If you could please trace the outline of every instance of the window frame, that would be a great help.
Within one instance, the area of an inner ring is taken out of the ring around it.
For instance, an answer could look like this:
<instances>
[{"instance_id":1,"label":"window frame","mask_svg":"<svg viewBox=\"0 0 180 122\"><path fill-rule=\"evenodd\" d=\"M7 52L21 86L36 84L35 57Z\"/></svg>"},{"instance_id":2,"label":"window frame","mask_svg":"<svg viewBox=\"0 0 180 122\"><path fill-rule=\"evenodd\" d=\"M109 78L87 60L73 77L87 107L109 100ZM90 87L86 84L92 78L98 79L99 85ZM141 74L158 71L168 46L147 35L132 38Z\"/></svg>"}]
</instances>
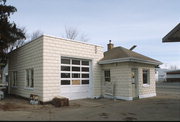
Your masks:
<instances>
[{"instance_id":1,"label":"window frame","mask_svg":"<svg viewBox=\"0 0 180 122\"><path fill-rule=\"evenodd\" d=\"M104 69L104 81L107 82L111 82L111 74L110 69L106 69L105 71ZM108 74L105 72L110 72L108 73L109 75L110 76L105 76ZM108 79L109 79L109 81L105 80Z\"/></svg>"},{"instance_id":2,"label":"window frame","mask_svg":"<svg viewBox=\"0 0 180 122\"><path fill-rule=\"evenodd\" d=\"M62 61L64 59L68 59L70 60L70 64L64 64L60 63L60 84L62 86L66 86L66 85L71 86L69 85L73 86L75 85L74 82L78 83L76 81L80 80L80 84L75 84L78 85L89 85L90 83L90 63L91 63L90 60L82 59L73 58L61 57L60 61L61 60ZM70 78L62 78L61 73L70 73ZM61 67L63 66L68 66L70 67L70 71L62 71ZM65 81L63 80L70 80L70 84L67 84L63 85L61 82L61 81ZM80 61L80 64L73 64L72 61ZM89 77L84 78L81 76L85 76L82 74L88 74L89 76ZM83 70L82 72L82 68L86 68L89 70L85 72ZM77 71L73 70L73 67L78 67L76 68L80 70ZM87 62L86 63L86 65L82 64L83 61ZM86 80L86 84L85 84L83 80ZM78 75L76 78L77 73Z\"/></svg>"},{"instance_id":3,"label":"window frame","mask_svg":"<svg viewBox=\"0 0 180 122\"><path fill-rule=\"evenodd\" d=\"M29 89L33 89L34 87L34 68L29 68L25 70L25 77L26 75L25 80L25 87Z\"/></svg>"},{"instance_id":4,"label":"window frame","mask_svg":"<svg viewBox=\"0 0 180 122\"><path fill-rule=\"evenodd\" d=\"M17 71L12 71L12 87L17 87Z\"/></svg>"},{"instance_id":5,"label":"window frame","mask_svg":"<svg viewBox=\"0 0 180 122\"><path fill-rule=\"evenodd\" d=\"M150 70L148 69L142 69L142 82L144 86L146 86L150 84ZM146 78L145 79L148 81L144 82L144 79L144 74L145 76L144 72L146 72Z\"/></svg>"}]
</instances>

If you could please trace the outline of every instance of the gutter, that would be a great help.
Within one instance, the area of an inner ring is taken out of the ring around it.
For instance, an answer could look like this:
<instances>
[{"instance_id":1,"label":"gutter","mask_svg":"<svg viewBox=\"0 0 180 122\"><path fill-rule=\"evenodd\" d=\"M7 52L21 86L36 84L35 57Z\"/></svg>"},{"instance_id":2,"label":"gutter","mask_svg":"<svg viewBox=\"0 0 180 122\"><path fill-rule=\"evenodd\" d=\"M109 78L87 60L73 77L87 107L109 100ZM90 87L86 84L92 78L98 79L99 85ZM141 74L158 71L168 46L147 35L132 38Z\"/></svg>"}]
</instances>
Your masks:
<instances>
[{"instance_id":1,"label":"gutter","mask_svg":"<svg viewBox=\"0 0 180 122\"><path fill-rule=\"evenodd\" d=\"M132 57L127 57L129 58L123 58L113 59L101 61L97 62L100 64L108 64L120 62L135 62L148 64L159 65L164 64L162 62L156 61L152 61L140 59Z\"/></svg>"}]
</instances>

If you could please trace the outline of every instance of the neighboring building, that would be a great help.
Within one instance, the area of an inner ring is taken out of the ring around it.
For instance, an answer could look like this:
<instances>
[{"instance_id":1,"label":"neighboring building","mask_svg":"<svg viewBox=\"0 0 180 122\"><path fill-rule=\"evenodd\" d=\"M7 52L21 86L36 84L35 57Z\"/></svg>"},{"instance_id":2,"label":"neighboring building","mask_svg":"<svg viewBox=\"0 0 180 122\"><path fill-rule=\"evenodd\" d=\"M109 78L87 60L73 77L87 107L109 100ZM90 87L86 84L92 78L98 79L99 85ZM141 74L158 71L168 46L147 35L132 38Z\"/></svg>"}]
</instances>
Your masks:
<instances>
[{"instance_id":1,"label":"neighboring building","mask_svg":"<svg viewBox=\"0 0 180 122\"><path fill-rule=\"evenodd\" d=\"M168 82L180 82L180 70L178 69L179 70L175 70L167 71L166 74L167 75L166 80Z\"/></svg>"},{"instance_id":2,"label":"neighboring building","mask_svg":"<svg viewBox=\"0 0 180 122\"><path fill-rule=\"evenodd\" d=\"M180 22L176 27L171 30L164 38L163 36L162 42L180 42Z\"/></svg>"},{"instance_id":3,"label":"neighboring building","mask_svg":"<svg viewBox=\"0 0 180 122\"><path fill-rule=\"evenodd\" d=\"M163 63L158 61L122 47L113 47L113 44L108 44L109 50L103 54L103 48L99 46L65 39L47 36L44 35L11 52L9 55L9 93L19 95L23 97L29 98L30 94L35 94L39 96L41 102L46 102L51 101L54 97L58 96L62 96L67 97L72 100L73 99L92 98L107 97L113 97L117 99L132 100L135 98L142 98L156 96L155 75L155 67ZM108 96L108 92L110 95Z\"/></svg>"},{"instance_id":4,"label":"neighboring building","mask_svg":"<svg viewBox=\"0 0 180 122\"><path fill-rule=\"evenodd\" d=\"M167 69L156 68L156 82L162 81L166 81L166 72L169 70Z\"/></svg>"}]
</instances>

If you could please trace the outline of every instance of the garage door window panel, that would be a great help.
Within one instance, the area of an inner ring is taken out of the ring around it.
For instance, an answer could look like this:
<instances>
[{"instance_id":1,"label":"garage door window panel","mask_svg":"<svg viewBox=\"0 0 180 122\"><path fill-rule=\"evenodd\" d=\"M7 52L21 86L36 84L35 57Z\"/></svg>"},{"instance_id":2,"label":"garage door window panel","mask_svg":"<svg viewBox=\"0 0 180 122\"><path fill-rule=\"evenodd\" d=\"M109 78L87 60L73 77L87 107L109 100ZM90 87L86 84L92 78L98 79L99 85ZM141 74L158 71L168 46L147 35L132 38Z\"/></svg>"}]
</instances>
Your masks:
<instances>
[{"instance_id":1,"label":"garage door window panel","mask_svg":"<svg viewBox=\"0 0 180 122\"><path fill-rule=\"evenodd\" d=\"M72 71L80 71L80 67L72 67Z\"/></svg>"},{"instance_id":2,"label":"garage door window panel","mask_svg":"<svg viewBox=\"0 0 180 122\"><path fill-rule=\"evenodd\" d=\"M80 65L80 60L72 60L72 65Z\"/></svg>"},{"instance_id":3,"label":"garage door window panel","mask_svg":"<svg viewBox=\"0 0 180 122\"><path fill-rule=\"evenodd\" d=\"M89 67L82 67L82 72L89 72Z\"/></svg>"},{"instance_id":4,"label":"garage door window panel","mask_svg":"<svg viewBox=\"0 0 180 122\"><path fill-rule=\"evenodd\" d=\"M82 80L82 84L89 84L89 80Z\"/></svg>"},{"instance_id":5,"label":"garage door window panel","mask_svg":"<svg viewBox=\"0 0 180 122\"><path fill-rule=\"evenodd\" d=\"M82 78L89 78L89 74L82 74Z\"/></svg>"},{"instance_id":6,"label":"garage door window panel","mask_svg":"<svg viewBox=\"0 0 180 122\"><path fill-rule=\"evenodd\" d=\"M61 73L61 78L70 78L70 73Z\"/></svg>"},{"instance_id":7,"label":"garage door window panel","mask_svg":"<svg viewBox=\"0 0 180 122\"><path fill-rule=\"evenodd\" d=\"M70 59L62 58L61 60L61 64L70 64Z\"/></svg>"},{"instance_id":8,"label":"garage door window panel","mask_svg":"<svg viewBox=\"0 0 180 122\"><path fill-rule=\"evenodd\" d=\"M72 73L72 78L80 78L80 73Z\"/></svg>"},{"instance_id":9,"label":"garage door window panel","mask_svg":"<svg viewBox=\"0 0 180 122\"><path fill-rule=\"evenodd\" d=\"M70 80L61 80L61 85L70 85Z\"/></svg>"},{"instance_id":10,"label":"garage door window panel","mask_svg":"<svg viewBox=\"0 0 180 122\"><path fill-rule=\"evenodd\" d=\"M89 66L89 61L82 61L82 65Z\"/></svg>"},{"instance_id":11,"label":"garage door window panel","mask_svg":"<svg viewBox=\"0 0 180 122\"><path fill-rule=\"evenodd\" d=\"M61 66L61 71L70 71L70 66Z\"/></svg>"}]
</instances>

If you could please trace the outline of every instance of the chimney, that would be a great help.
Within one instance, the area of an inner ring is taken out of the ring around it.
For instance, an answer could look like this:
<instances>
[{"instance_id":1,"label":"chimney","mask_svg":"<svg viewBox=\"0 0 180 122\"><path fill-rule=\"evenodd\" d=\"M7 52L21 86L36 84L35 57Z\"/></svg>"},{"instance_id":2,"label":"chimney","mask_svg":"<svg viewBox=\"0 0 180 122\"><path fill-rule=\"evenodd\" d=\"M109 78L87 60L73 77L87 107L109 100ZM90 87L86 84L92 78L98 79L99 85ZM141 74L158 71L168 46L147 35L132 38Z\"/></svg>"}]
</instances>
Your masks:
<instances>
[{"instance_id":1,"label":"chimney","mask_svg":"<svg viewBox=\"0 0 180 122\"><path fill-rule=\"evenodd\" d=\"M135 47L136 49L137 45L133 45L129 50L131 50L132 51Z\"/></svg>"},{"instance_id":2,"label":"chimney","mask_svg":"<svg viewBox=\"0 0 180 122\"><path fill-rule=\"evenodd\" d=\"M113 47L114 49L114 44L111 43L111 40L109 40L109 44L107 44L108 50L107 48L108 51L112 49Z\"/></svg>"}]
</instances>

